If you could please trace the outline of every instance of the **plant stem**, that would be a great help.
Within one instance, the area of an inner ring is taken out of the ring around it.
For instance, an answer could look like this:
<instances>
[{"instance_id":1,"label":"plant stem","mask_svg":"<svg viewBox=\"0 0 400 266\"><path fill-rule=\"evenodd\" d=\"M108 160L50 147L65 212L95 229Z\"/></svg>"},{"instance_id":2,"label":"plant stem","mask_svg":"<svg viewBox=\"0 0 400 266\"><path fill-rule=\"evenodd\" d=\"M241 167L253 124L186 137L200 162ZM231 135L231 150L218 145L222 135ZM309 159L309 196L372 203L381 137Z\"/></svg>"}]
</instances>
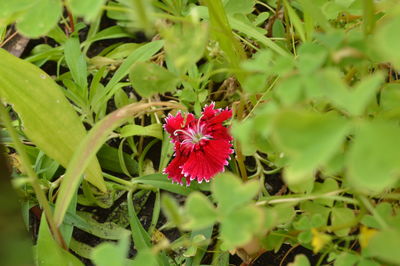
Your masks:
<instances>
[{"instance_id":1,"label":"plant stem","mask_svg":"<svg viewBox=\"0 0 400 266\"><path fill-rule=\"evenodd\" d=\"M19 155L21 160L21 164L28 176L31 184L37 197L37 199L41 207L42 207L48 223L54 237L57 242L62 248L67 249L66 243L65 242L53 219L52 211L48 202L45 194L40 186L39 179L33 169L29 158L23 145L20 140L16 131L12 125L12 122L8 113L8 112L2 102L0 102L0 117L4 124L13 141L15 149Z\"/></svg>"}]
</instances>

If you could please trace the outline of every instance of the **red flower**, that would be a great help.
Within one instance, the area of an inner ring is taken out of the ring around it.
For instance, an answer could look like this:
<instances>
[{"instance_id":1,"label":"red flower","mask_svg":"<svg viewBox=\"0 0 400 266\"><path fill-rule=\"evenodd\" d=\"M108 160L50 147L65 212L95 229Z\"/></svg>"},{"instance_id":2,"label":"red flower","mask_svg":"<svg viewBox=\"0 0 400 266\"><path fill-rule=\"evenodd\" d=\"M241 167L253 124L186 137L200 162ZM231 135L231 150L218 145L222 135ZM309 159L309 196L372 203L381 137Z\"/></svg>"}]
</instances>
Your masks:
<instances>
[{"instance_id":1,"label":"red flower","mask_svg":"<svg viewBox=\"0 0 400 266\"><path fill-rule=\"evenodd\" d=\"M221 124L232 116L232 111L228 109L214 109L215 105L214 103L205 107L200 118L196 119L192 113L183 114L179 111L176 116L168 115L164 128L171 136L173 144L174 142L175 157L163 171L174 182L183 184L182 178L186 178L186 185L188 186L192 180L197 180L200 184L204 179L207 183L218 173L224 171L224 166L227 165L233 151L231 142L232 138L226 127Z\"/></svg>"}]
</instances>

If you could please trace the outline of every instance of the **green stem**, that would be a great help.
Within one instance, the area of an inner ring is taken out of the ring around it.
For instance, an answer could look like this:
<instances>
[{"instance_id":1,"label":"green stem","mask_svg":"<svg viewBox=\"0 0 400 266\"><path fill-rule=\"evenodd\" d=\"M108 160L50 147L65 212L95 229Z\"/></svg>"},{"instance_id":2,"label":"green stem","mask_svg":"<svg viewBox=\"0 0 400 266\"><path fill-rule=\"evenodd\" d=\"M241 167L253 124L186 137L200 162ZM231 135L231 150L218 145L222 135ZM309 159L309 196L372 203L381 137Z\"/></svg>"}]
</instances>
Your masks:
<instances>
[{"instance_id":1,"label":"green stem","mask_svg":"<svg viewBox=\"0 0 400 266\"><path fill-rule=\"evenodd\" d=\"M135 186L136 185L131 182L114 176L107 173L104 173L103 171L102 175L106 178L110 180L123 185L131 189L135 187Z\"/></svg>"},{"instance_id":2,"label":"green stem","mask_svg":"<svg viewBox=\"0 0 400 266\"><path fill-rule=\"evenodd\" d=\"M160 191L161 190L157 189L156 194L156 196L154 204L153 213L151 222L150 226L148 230L149 235L153 235L152 234L155 229L159 218L161 207L160 195Z\"/></svg>"},{"instance_id":3,"label":"green stem","mask_svg":"<svg viewBox=\"0 0 400 266\"><path fill-rule=\"evenodd\" d=\"M153 139L143 150L140 155L138 162L138 166L139 176L142 176L143 174L143 165L144 159L146 155L149 150L158 140L159 139Z\"/></svg>"},{"instance_id":4,"label":"green stem","mask_svg":"<svg viewBox=\"0 0 400 266\"><path fill-rule=\"evenodd\" d=\"M33 169L29 158L23 145L20 140L16 131L12 125L12 122L8 113L8 112L2 102L0 102L0 116L5 126L13 141L15 149L19 155L21 160L21 164L28 176L35 193L38 201L42 208L47 219L47 221L55 239L62 248L67 249L66 243L65 242L53 219L53 215L49 203L43 190L41 189L39 179Z\"/></svg>"}]
</instances>

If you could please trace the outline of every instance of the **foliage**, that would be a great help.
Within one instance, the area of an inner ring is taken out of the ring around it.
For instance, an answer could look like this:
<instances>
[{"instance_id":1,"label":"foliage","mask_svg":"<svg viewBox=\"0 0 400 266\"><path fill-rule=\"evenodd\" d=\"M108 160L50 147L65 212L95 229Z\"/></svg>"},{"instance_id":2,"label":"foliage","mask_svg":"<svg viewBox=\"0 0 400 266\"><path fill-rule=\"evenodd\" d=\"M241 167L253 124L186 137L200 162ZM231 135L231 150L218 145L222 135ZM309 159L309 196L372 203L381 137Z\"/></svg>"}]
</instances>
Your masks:
<instances>
[{"instance_id":1,"label":"foliage","mask_svg":"<svg viewBox=\"0 0 400 266\"><path fill-rule=\"evenodd\" d=\"M98 265L228 265L238 256L248 266L267 254L281 258L277 263L293 265L400 265L400 258L396 249L400 244L399 186L400 182L400 122L399 50L400 7L398 0L317 0L152 0L67 0L0 0L0 47L5 47L18 33L32 40L20 59L0 48L1 134L13 167L12 184L21 197L23 214L27 227L35 220L40 223L35 250L38 265L82 265L85 258ZM168 113L190 112L200 117L204 106L212 102L219 108L229 107L234 115L226 124L234 138L232 144L235 151L225 169L208 183L198 183L194 179L189 187L175 184L163 173L174 154L174 145L162 126ZM80 230L101 239L103 243L93 247L78 237ZM40 206L45 214L29 219Z\"/></svg>"}]
</instances>

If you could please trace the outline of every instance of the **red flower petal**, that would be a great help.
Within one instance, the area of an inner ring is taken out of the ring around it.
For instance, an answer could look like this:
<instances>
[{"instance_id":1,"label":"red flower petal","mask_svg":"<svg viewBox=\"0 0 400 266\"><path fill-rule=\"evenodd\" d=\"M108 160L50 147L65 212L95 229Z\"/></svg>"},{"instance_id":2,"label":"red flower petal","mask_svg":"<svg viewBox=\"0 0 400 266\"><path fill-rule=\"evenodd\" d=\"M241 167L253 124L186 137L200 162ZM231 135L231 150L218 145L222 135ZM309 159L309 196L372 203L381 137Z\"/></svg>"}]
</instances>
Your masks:
<instances>
[{"instance_id":1,"label":"red flower petal","mask_svg":"<svg viewBox=\"0 0 400 266\"><path fill-rule=\"evenodd\" d=\"M183 163L188 159L186 158L180 154L179 149L176 151L176 156L170 163L163 171L163 173L168 175L168 178L172 179L172 181L178 183L182 185L183 184L182 179L184 176L182 173L182 168L181 170Z\"/></svg>"},{"instance_id":2,"label":"red flower petal","mask_svg":"<svg viewBox=\"0 0 400 266\"><path fill-rule=\"evenodd\" d=\"M213 102L208 106L206 105L203 110L202 115L204 118L208 119L214 117L215 115L215 114L219 111L214 109L215 105L215 103Z\"/></svg>"},{"instance_id":3,"label":"red flower petal","mask_svg":"<svg viewBox=\"0 0 400 266\"><path fill-rule=\"evenodd\" d=\"M172 134L176 131L174 130L181 129L184 125L184 118L181 113L182 112L179 112L175 115L177 116L174 116L170 114L165 119L166 123L164 124L164 128L169 134L174 135Z\"/></svg>"},{"instance_id":4,"label":"red flower petal","mask_svg":"<svg viewBox=\"0 0 400 266\"><path fill-rule=\"evenodd\" d=\"M223 140L209 140L202 148L194 151L190 154L188 159L183 165L182 172L187 179L193 180L197 179L200 184L203 180L208 181L218 173L224 171L224 166L228 164L228 160L233 150L231 149L232 145L229 141Z\"/></svg>"},{"instance_id":5,"label":"red flower petal","mask_svg":"<svg viewBox=\"0 0 400 266\"><path fill-rule=\"evenodd\" d=\"M220 112L215 116L208 121L208 123L212 124L216 124L221 123L232 117L232 110L226 109Z\"/></svg>"}]
</instances>

